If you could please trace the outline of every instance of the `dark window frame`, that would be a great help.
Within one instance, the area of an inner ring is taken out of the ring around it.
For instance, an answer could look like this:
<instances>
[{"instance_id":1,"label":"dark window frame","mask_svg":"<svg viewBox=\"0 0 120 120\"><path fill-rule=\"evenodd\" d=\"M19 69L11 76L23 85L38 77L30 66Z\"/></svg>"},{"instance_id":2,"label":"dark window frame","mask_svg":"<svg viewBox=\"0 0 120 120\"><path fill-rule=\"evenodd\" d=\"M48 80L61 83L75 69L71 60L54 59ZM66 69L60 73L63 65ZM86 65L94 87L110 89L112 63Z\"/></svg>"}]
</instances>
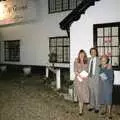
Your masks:
<instances>
[{"instance_id":1,"label":"dark window frame","mask_svg":"<svg viewBox=\"0 0 120 120\"><path fill-rule=\"evenodd\" d=\"M5 40L4 43L4 61L9 62L20 62L20 40ZM16 41L17 43L17 45L16 46L12 45L9 44L12 44L12 41L14 45ZM12 52L16 55L10 55L11 53ZM16 49L15 47L18 45L18 46ZM7 45L8 45L8 46L7 47ZM11 51L11 52L10 53L10 51ZM16 58L16 56L17 56L17 57Z\"/></svg>"},{"instance_id":2,"label":"dark window frame","mask_svg":"<svg viewBox=\"0 0 120 120\"><path fill-rule=\"evenodd\" d=\"M112 57L118 57L118 60L119 64L116 66L112 66L114 70L120 70L120 26L120 22L115 22L111 23L107 23L95 24L93 26L93 38L94 36L93 40L94 44L93 42L94 46L94 47L98 48L97 49L101 47L104 47L104 51L106 46L105 45L101 46L97 46L98 43L96 42L98 42L97 39L98 38L101 36L97 36L97 29L99 28L103 28L103 37L102 35L103 39L103 42L106 37L110 37L110 39L114 38L112 37L118 37L118 45L117 46L113 46L111 42L111 47L110 45L111 49L111 52L113 47L118 47L118 53L119 51L118 55L119 54L118 56L112 56L111 54L110 58L111 56L111 64L112 62ZM105 36L104 33L105 33L104 29L108 27L108 29L109 27L111 31L112 31L112 27L118 27L118 36L113 36L112 33L113 32L111 32L110 36Z\"/></svg>"},{"instance_id":3,"label":"dark window frame","mask_svg":"<svg viewBox=\"0 0 120 120\"><path fill-rule=\"evenodd\" d=\"M51 53L50 54L51 48L53 48L54 47L56 51L55 50L56 56L56 61L55 59L54 63L70 63L70 38L66 36L59 36L55 37L49 37L49 56ZM57 53L57 48L60 48L58 47L62 47L62 61L58 61L57 59L58 57L58 53L57 55L58 51ZM65 55L64 51L64 48L67 48L65 47L69 48L69 61L66 61L64 58L64 53ZM64 45L64 39L66 39L66 37L69 41L69 45ZM62 39L62 45L57 45L57 39ZM51 46L51 40L53 40L53 38L56 42L56 45L55 46ZM49 62L52 63L52 61L50 59L50 55L49 57Z\"/></svg>"},{"instance_id":4,"label":"dark window frame","mask_svg":"<svg viewBox=\"0 0 120 120\"><path fill-rule=\"evenodd\" d=\"M65 8L63 7L64 5L63 4L64 2L63 2L64 0L60 0L61 1L60 8L61 10L57 10L57 8L56 8L56 0L54 0L54 1L52 5L54 4L55 7L55 9L52 11L52 7L51 7L51 4L52 2L50 0L48 0L48 12L49 14L52 14L52 13L65 12L66 11L72 10L75 9L79 4L83 0L67 0L68 1L68 4L66 5L67 6L67 8ZM73 5L73 2L75 5ZM51 2L51 3L50 3Z\"/></svg>"}]
</instances>

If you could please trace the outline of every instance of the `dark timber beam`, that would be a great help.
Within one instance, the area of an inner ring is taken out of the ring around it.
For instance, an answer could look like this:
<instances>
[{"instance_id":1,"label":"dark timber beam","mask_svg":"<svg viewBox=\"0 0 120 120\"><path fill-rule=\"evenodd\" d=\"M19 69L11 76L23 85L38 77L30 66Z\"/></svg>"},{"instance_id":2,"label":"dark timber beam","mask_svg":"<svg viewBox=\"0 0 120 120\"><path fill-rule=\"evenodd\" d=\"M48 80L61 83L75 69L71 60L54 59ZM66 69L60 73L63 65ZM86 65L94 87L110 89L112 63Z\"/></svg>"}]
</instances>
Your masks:
<instances>
[{"instance_id":1,"label":"dark timber beam","mask_svg":"<svg viewBox=\"0 0 120 120\"><path fill-rule=\"evenodd\" d=\"M63 30L67 30L68 35L69 35L69 31L70 27L73 22L78 20L79 18L80 20L81 14L85 14L85 12L87 9L88 8L91 6L94 6L96 1L101 1L99 0L82 0L80 4L74 9L73 10L70 14L67 14L69 15L65 17L59 24L60 24L60 28Z\"/></svg>"}]
</instances>

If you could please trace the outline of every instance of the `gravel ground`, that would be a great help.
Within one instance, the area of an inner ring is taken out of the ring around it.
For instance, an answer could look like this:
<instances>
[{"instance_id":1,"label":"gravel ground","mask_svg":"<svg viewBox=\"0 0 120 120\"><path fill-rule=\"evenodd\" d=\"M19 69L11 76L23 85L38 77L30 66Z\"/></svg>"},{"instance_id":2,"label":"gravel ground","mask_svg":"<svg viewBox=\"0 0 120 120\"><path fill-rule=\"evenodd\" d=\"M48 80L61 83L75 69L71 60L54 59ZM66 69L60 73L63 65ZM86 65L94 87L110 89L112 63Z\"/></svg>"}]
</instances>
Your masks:
<instances>
[{"instance_id":1,"label":"gravel ground","mask_svg":"<svg viewBox=\"0 0 120 120\"><path fill-rule=\"evenodd\" d=\"M78 113L78 107L77 103L74 103L71 101L64 100L63 96L61 96L55 91L49 87L42 84L43 78L39 76L38 75L29 77L8 75L6 76L1 75L0 80L0 120L107 120L106 118L101 116L98 114L92 113L87 111L86 106L85 107L84 115L83 116L79 116ZM120 120L120 115L115 114L116 106L113 111L113 120Z\"/></svg>"}]
</instances>

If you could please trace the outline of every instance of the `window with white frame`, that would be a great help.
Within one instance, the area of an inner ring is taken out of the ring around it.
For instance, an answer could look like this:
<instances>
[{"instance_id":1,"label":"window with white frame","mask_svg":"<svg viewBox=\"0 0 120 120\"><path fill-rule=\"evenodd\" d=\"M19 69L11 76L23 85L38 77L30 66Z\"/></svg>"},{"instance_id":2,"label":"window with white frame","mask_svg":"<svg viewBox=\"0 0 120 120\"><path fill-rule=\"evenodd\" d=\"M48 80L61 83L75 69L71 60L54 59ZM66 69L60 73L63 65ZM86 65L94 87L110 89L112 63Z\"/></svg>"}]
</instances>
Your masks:
<instances>
[{"instance_id":1,"label":"window with white frame","mask_svg":"<svg viewBox=\"0 0 120 120\"><path fill-rule=\"evenodd\" d=\"M49 40L49 53L50 51L49 56L49 60L50 62L63 63L69 63L70 61L70 42L68 37L50 37Z\"/></svg>"},{"instance_id":2,"label":"window with white frame","mask_svg":"<svg viewBox=\"0 0 120 120\"><path fill-rule=\"evenodd\" d=\"M114 23L100 24L95 24L94 27L94 43L95 47L97 47L99 53L99 57L100 56L104 54L108 55L110 60L111 65L112 63L113 68L117 70L118 69L120 69L120 23L116 22L118 23Z\"/></svg>"},{"instance_id":3,"label":"window with white frame","mask_svg":"<svg viewBox=\"0 0 120 120\"><path fill-rule=\"evenodd\" d=\"M79 5L80 4L82 0L48 0L49 13L62 12L62 11L71 10L77 7L77 5Z\"/></svg>"},{"instance_id":4,"label":"window with white frame","mask_svg":"<svg viewBox=\"0 0 120 120\"><path fill-rule=\"evenodd\" d=\"M4 60L7 61L17 62L20 61L20 40L7 40L9 41L4 41Z\"/></svg>"}]
</instances>

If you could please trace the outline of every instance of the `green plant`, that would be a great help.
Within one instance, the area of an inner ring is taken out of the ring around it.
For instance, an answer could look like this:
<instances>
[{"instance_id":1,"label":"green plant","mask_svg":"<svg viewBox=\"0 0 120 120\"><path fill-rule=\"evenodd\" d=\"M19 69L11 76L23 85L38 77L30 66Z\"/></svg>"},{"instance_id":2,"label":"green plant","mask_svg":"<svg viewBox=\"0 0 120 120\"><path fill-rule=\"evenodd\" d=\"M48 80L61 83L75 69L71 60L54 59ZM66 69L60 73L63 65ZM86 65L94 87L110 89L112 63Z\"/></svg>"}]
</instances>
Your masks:
<instances>
[{"instance_id":1,"label":"green plant","mask_svg":"<svg viewBox=\"0 0 120 120\"><path fill-rule=\"evenodd\" d=\"M49 56L49 61L53 63L56 62L57 58L57 54L55 53L50 53Z\"/></svg>"}]
</instances>

